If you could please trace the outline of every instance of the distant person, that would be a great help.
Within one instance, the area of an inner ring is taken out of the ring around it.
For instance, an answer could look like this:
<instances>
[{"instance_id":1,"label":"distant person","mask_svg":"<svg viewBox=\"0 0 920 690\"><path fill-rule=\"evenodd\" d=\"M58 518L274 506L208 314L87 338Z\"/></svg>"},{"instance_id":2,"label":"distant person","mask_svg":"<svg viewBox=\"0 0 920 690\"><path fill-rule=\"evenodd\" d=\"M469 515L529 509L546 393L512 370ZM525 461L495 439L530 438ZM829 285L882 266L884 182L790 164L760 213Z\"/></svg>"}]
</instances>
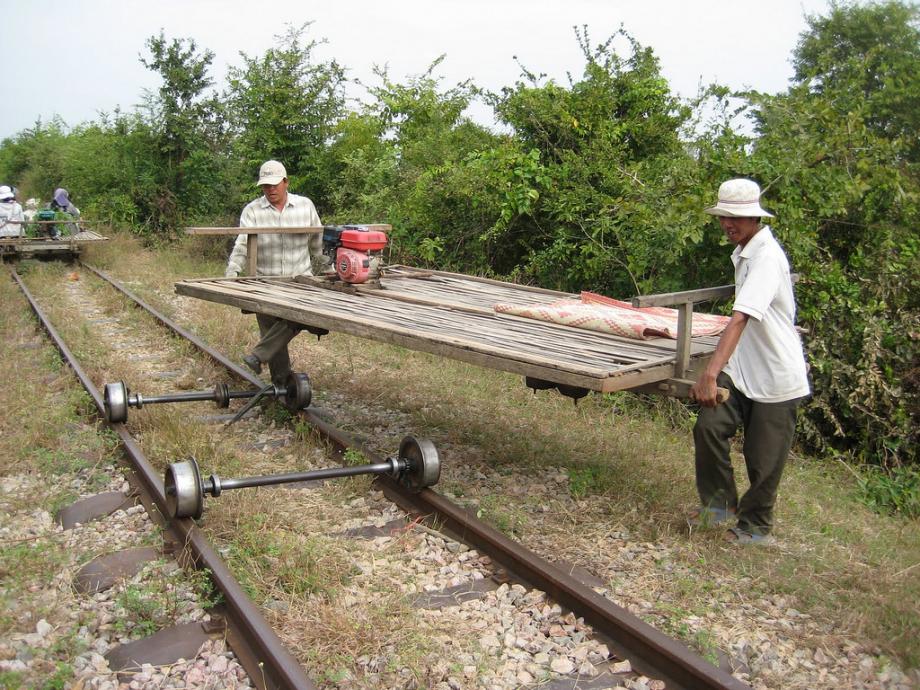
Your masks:
<instances>
[{"instance_id":1,"label":"distant person","mask_svg":"<svg viewBox=\"0 0 920 690\"><path fill-rule=\"evenodd\" d=\"M71 215L75 219L80 219L80 211L71 201L69 197L69 192L63 188L57 188L54 193L50 206L53 210Z\"/></svg>"},{"instance_id":2,"label":"distant person","mask_svg":"<svg viewBox=\"0 0 920 690\"><path fill-rule=\"evenodd\" d=\"M25 232L24 224L25 218L22 206L16 201L14 192L10 186L2 185L0 188L0 237L16 237L23 236Z\"/></svg>"},{"instance_id":3,"label":"distant person","mask_svg":"<svg viewBox=\"0 0 920 690\"><path fill-rule=\"evenodd\" d=\"M26 224L22 235L30 237L38 236L41 234L38 229L39 226L35 225L33 221L38 220L39 208L39 200L33 197L25 201L23 214L25 218Z\"/></svg>"},{"instance_id":4,"label":"distant person","mask_svg":"<svg viewBox=\"0 0 920 690\"><path fill-rule=\"evenodd\" d=\"M736 516L738 524L726 533L726 540L743 544L769 542L773 524L773 513L780 480L795 435L797 407L810 392L802 344L795 326L795 303L788 259L769 228L760 221L773 216L760 206L760 187L749 179L731 179L720 185L717 204L704 212L718 217L723 232L735 248L731 256L735 269L735 296L730 321L721 335L711 361L691 389L690 396L702 405L694 429L696 476L700 507L688 520L695 525L724 524ZM738 499L730 455L730 442L740 425L744 432L743 454L751 487ZM728 388L731 396L724 404L716 404L716 386Z\"/></svg>"},{"instance_id":5,"label":"distant person","mask_svg":"<svg viewBox=\"0 0 920 690\"><path fill-rule=\"evenodd\" d=\"M27 222L34 220L38 212L39 201L33 197L25 201L23 213Z\"/></svg>"},{"instance_id":6,"label":"distant person","mask_svg":"<svg viewBox=\"0 0 920 690\"><path fill-rule=\"evenodd\" d=\"M55 213L55 220L59 219L77 221L80 217L80 211L70 200L68 191L63 188L56 188L51 201L46 207ZM51 236L55 238L60 237L62 233L61 229L63 225L68 234L77 234L79 230L78 224L74 222L51 225Z\"/></svg>"},{"instance_id":7,"label":"distant person","mask_svg":"<svg viewBox=\"0 0 920 690\"><path fill-rule=\"evenodd\" d=\"M23 213L26 221L28 223L36 219L39 209L39 200L33 197L25 201Z\"/></svg>"},{"instance_id":8,"label":"distant person","mask_svg":"<svg viewBox=\"0 0 920 690\"><path fill-rule=\"evenodd\" d=\"M263 195L251 202L242 210L239 227L321 227L321 221L313 203L309 198L287 192L289 184L285 168L279 161L270 160L261 165L257 185L262 188ZM257 235L257 276L312 275L312 257L322 258L322 234L275 234L267 233ZM268 363L273 384L281 386L285 384L291 372L288 344L301 329L300 325L265 314L256 314L261 338L251 353L244 357L243 362L256 373L261 373L263 363ZM225 273L225 277L235 277L244 272L247 261L247 235L240 233L234 244Z\"/></svg>"}]
</instances>

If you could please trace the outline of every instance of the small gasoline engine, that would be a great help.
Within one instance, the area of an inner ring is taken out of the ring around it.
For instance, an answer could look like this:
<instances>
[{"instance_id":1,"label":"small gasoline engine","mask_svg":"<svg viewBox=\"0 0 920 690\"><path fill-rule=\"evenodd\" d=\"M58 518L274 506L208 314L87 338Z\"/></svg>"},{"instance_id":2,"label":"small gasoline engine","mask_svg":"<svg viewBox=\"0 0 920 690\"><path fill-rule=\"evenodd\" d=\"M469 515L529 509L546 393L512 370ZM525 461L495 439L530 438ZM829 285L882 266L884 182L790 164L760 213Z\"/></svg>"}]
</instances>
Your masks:
<instances>
[{"instance_id":1,"label":"small gasoline engine","mask_svg":"<svg viewBox=\"0 0 920 690\"><path fill-rule=\"evenodd\" d=\"M385 232L372 229L365 225L328 225L323 228L323 253L330 258L340 281L351 284L360 284L379 278L382 261L382 250L386 247L387 239Z\"/></svg>"}]
</instances>

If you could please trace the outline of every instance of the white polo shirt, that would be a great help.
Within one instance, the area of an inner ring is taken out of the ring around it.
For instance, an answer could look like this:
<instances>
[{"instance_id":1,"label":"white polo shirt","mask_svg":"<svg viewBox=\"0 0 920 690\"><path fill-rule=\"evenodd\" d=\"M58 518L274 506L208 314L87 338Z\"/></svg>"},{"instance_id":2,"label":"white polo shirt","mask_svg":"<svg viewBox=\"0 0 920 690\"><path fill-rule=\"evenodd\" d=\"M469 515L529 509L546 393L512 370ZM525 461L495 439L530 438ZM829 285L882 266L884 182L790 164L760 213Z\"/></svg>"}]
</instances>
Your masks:
<instances>
[{"instance_id":1,"label":"white polo shirt","mask_svg":"<svg viewBox=\"0 0 920 690\"><path fill-rule=\"evenodd\" d=\"M748 314L749 319L734 352L723 370L731 379L736 388L747 397L758 402L771 403L782 402L810 394L805 358L800 338L795 328L795 304L788 260L783 250L774 237L769 227L765 226L754 235L744 247L736 246L731 258L735 268L735 298L733 310Z\"/></svg>"}]
</instances>

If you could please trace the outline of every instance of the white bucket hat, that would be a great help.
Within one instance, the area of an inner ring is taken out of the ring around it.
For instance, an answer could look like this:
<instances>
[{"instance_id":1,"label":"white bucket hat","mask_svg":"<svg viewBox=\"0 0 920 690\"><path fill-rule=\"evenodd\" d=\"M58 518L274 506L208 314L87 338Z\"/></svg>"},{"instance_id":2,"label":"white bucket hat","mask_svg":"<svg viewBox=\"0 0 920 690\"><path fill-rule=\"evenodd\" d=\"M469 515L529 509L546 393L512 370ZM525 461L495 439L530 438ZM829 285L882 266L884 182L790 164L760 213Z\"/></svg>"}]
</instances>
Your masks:
<instances>
[{"instance_id":1,"label":"white bucket hat","mask_svg":"<svg viewBox=\"0 0 920 690\"><path fill-rule=\"evenodd\" d=\"M743 178L727 180L720 187L718 193L718 201L715 206L705 209L706 213L716 216L741 217L772 217L774 216L760 206L760 199L761 191L757 183L751 180Z\"/></svg>"},{"instance_id":2,"label":"white bucket hat","mask_svg":"<svg viewBox=\"0 0 920 690\"><path fill-rule=\"evenodd\" d=\"M0 200L4 201L9 200L15 198L11 188L5 184L0 187Z\"/></svg>"},{"instance_id":3,"label":"white bucket hat","mask_svg":"<svg viewBox=\"0 0 920 690\"><path fill-rule=\"evenodd\" d=\"M257 185L274 185L280 183L283 179L287 177L286 170L282 163L274 160L269 160L262 164L259 174Z\"/></svg>"}]
</instances>

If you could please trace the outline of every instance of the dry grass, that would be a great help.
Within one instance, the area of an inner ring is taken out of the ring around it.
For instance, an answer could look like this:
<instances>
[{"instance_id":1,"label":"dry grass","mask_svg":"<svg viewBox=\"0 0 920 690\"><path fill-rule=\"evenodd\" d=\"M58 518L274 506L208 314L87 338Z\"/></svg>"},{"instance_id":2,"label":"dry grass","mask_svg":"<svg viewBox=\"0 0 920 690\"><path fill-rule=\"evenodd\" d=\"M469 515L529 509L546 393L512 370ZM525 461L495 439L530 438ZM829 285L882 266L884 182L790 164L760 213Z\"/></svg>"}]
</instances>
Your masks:
<instances>
[{"instance_id":1,"label":"dry grass","mask_svg":"<svg viewBox=\"0 0 920 690\"><path fill-rule=\"evenodd\" d=\"M0 474L44 469L52 471L95 466L110 452L106 439L98 437L92 420L90 399L69 372L62 367L60 356L39 330L25 299L13 281L6 279L0 282L0 360L3 364L4 379L0 389L0 407L4 412L0 417ZM40 264L25 264L19 269L27 275L31 272L43 272ZM55 487L49 487L49 494L57 493Z\"/></svg>"},{"instance_id":2,"label":"dry grass","mask_svg":"<svg viewBox=\"0 0 920 690\"><path fill-rule=\"evenodd\" d=\"M912 668L920 664L920 531L916 522L874 514L858 502L852 475L837 463L796 456L790 463L781 488L777 514L778 546L768 549L726 549L715 532L687 532L684 514L696 502L692 462L691 416L680 406L660 403L656 410L638 403L632 395L590 396L577 404L550 392L531 393L515 376L331 333L319 342L303 334L291 344L295 367L309 372L321 403L323 391L332 390L363 401L403 411L411 417L412 433L431 438L439 448L462 445L465 455L457 462L483 462L511 473L546 467L566 468L570 487L591 508L570 516L570 523L582 525L593 518L598 532L625 529L639 541L667 544L681 567L653 584L674 611L704 612L716 597L738 600L760 595L793 595L798 609L830 624L841 636L862 640ZM191 323L210 342L233 357L255 342L255 319L214 303L175 299L171 285L177 279L221 274L223 262L211 257L200 263L177 252L159 253L141 249L131 240L117 240L102 250L96 262L123 279L141 275L145 297ZM216 443L202 430L201 450L217 468L234 466L235 450ZM327 636L336 640L342 609L333 605L324 613ZM165 425L156 442L168 451L185 431ZM528 523L509 507L501 517L513 531L529 532ZM219 514L241 505L223 498L210 519L212 527L221 524ZM310 438L297 453L309 457ZM496 515L503 506L493 499Z\"/></svg>"},{"instance_id":3,"label":"dry grass","mask_svg":"<svg viewBox=\"0 0 920 690\"><path fill-rule=\"evenodd\" d=\"M318 681L335 681L352 672L357 659L382 659L402 667L425 668L414 661L433 652L433 644L403 595L389 578L363 575L360 586L353 581L362 574L354 563L369 557L363 551L376 549L370 543L327 536L339 530L342 496L366 495L367 487L347 482L332 482L318 492L281 488L235 492L209 506L207 528L227 554L230 565L251 597L265 608L288 648L307 663ZM399 552L401 545L398 539L388 549Z\"/></svg>"},{"instance_id":4,"label":"dry grass","mask_svg":"<svg viewBox=\"0 0 920 690\"><path fill-rule=\"evenodd\" d=\"M712 601L711 581L717 581L734 592L727 596L739 599L754 595L793 594L799 608L819 620L831 621L841 635L865 641L909 667L920 666L920 530L917 521L874 514L859 502L851 473L835 462L797 456L791 460L780 491L776 531L780 541L777 549L726 549L717 532L688 535L684 516L696 501L692 458L691 415L664 404L652 409L639 404L628 394L589 397L577 403L550 392L531 393L518 377L376 343L333 334L320 342L301 337L292 347L292 357L306 366L317 390L333 389L377 404L403 410L412 416L413 433L432 438L437 445L461 444L484 458L490 467L506 465L511 472L526 472L528 467L566 467L573 487L610 505L608 521L629 530L638 539L668 543L681 553L684 565L698 573L697 578L661 582L680 610L701 611ZM512 511L505 513L510 532L522 528ZM742 460L736 457L736 477L745 477Z\"/></svg>"}]
</instances>

